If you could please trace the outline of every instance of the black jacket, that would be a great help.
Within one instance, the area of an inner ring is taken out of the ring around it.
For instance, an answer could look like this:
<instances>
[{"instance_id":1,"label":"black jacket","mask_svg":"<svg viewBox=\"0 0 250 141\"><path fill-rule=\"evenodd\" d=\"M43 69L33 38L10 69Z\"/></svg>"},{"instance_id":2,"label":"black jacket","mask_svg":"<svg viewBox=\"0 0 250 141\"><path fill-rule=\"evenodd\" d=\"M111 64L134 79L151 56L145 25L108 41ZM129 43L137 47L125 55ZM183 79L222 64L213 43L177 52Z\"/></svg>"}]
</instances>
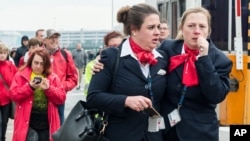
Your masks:
<instances>
[{"instance_id":1,"label":"black jacket","mask_svg":"<svg viewBox=\"0 0 250 141\"><path fill-rule=\"evenodd\" d=\"M140 141L144 139L148 141L162 141L162 135L161 131L153 133L150 133L147 131L148 127L148 115L143 112L138 112L133 110L129 108L125 108L125 101L127 96L136 96L141 95L149 98L148 80L143 74L139 65L138 61L129 55L120 57L119 65L114 87L114 92L110 93L109 90L111 86L111 82L113 75L113 70L116 58L117 52L115 48L108 48L103 50L101 54L101 61L105 66L103 70L92 77L88 91L87 102L88 106L92 107L105 112L109 114L109 122L105 132L105 135L113 141ZM150 66L150 72L152 79L152 87L154 103L154 107L159 111L162 98L165 93L166 81L166 74L159 74L159 70L166 70L167 63L165 54L162 51L161 55L164 57L157 57L158 62L156 65Z\"/></svg>"},{"instance_id":2,"label":"black jacket","mask_svg":"<svg viewBox=\"0 0 250 141\"><path fill-rule=\"evenodd\" d=\"M215 111L216 105L224 100L229 91L230 86L229 79L229 73L231 72L232 64L231 60L221 51L209 40L209 51L207 56L200 57L195 63L197 71L199 81L199 85L197 86L188 87L185 96L182 107L180 108L181 122L176 125L176 131L180 141L218 141L219 126L217 116ZM177 107L179 101L183 91L182 76L184 64L167 74L167 85L166 94L162 106L162 113L165 119L166 127L166 132L171 128L168 121L168 114ZM163 42L159 49L165 51L168 57L169 62L170 57L181 54L183 45L183 40L167 40Z\"/></svg>"},{"instance_id":3,"label":"black jacket","mask_svg":"<svg viewBox=\"0 0 250 141\"><path fill-rule=\"evenodd\" d=\"M17 48L15 56L13 59L14 59L14 62L17 67L19 66L19 62L21 57L25 55L25 54L28 50L28 46L25 46L23 43L24 40L28 40L28 37L27 36L23 36L21 40L21 47Z\"/></svg>"}]
</instances>

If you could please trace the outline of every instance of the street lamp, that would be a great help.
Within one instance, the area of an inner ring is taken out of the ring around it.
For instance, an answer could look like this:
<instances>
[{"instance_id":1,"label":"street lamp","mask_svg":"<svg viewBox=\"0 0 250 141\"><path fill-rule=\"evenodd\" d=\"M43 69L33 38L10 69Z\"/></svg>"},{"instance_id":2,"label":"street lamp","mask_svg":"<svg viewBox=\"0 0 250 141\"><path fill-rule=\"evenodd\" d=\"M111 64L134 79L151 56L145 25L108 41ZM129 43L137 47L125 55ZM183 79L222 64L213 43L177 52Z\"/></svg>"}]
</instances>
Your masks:
<instances>
[{"instance_id":1,"label":"street lamp","mask_svg":"<svg viewBox=\"0 0 250 141\"><path fill-rule=\"evenodd\" d=\"M111 20L111 29L113 29L113 7L114 9L113 4L113 0L111 0L112 3L111 4L112 8L111 6L111 17L112 15Z\"/></svg>"}]
</instances>

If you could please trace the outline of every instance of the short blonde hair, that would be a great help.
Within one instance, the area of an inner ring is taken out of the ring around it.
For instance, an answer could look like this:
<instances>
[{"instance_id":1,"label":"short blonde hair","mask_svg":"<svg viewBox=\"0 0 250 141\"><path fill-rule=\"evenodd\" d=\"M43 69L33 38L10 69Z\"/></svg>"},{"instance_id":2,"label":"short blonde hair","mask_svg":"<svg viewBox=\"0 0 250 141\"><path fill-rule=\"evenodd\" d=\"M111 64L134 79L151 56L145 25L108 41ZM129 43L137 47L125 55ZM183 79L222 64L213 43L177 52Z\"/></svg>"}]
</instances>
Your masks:
<instances>
[{"instance_id":1,"label":"short blonde hair","mask_svg":"<svg viewBox=\"0 0 250 141\"><path fill-rule=\"evenodd\" d=\"M186 17L191 14L194 13L201 13L205 15L207 19L208 23L209 32L208 33L210 36L211 32L211 16L209 12L206 8L202 7L193 7L195 8L191 8L185 11L182 15L178 29L178 30L177 34L176 39L183 39L182 35L181 30L186 20Z\"/></svg>"},{"instance_id":2,"label":"short blonde hair","mask_svg":"<svg viewBox=\"0 0 250 141\"><path fill-rule=\"evenodd\" d=\"M8 53L9 49L8 51L8 48L4 43L0 42L0 52Z\"/></svg>"}]
</instances>

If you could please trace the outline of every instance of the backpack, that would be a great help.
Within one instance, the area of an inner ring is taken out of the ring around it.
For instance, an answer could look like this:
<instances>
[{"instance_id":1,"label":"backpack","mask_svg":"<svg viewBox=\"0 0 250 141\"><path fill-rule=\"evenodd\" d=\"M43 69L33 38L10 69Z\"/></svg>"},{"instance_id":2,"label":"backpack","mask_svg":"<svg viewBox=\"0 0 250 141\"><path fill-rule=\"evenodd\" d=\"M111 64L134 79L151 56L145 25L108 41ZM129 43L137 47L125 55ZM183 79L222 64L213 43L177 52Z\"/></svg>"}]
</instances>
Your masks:
<instances>
[{"instance_id":1,"label":"backpack","mask_svg":"<svg viewBox=\"0 0 250 141\"><path fill-rule=\"evenodd\" d=\"M67 55L66 51L64 49L60 49L60 51L62 55L66 61L67 62L68 62Z\"/></svg>"}]
</instances>

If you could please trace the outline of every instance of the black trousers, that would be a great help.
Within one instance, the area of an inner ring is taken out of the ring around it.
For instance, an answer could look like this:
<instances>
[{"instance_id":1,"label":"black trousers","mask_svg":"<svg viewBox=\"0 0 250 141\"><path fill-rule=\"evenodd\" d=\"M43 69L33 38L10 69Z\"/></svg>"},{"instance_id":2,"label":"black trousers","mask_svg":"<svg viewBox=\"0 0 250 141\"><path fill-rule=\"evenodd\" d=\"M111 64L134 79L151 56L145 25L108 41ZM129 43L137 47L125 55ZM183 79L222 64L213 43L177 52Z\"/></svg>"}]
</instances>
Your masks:
<instances>
[{"instance_id":1,"label":"black trousers","mask_svg":"<svg viewBox=\"0 0 250 141\"><path fill-rule=\"evenodd\" d=\"M2 106L0 106L0 141L5 141L6 137L5 138L8 123L10 111L10 102L9 104Z\"/></svg>"},{"instance_id":2,"label":"black trousers","mask_svg":"<svg viewBox=\"0 0 250 141\"><path fill-rule=\"evenodd\" d=\"M170 128L166 134L164 134L164 141L180 141L177 135L175 126L171 128Z\"/></svg>"},{"instance_id":3,"label":"black trousers","mask_svg":"<svg viewBox=\"0 0 250 141\"><path fill-rule=\"evenodd\" d=\"M49 129L41 130L36 130L30 127L29 126L28 133L26 139L26 141L49 141Z\"/></svg>"}]
</instances>

